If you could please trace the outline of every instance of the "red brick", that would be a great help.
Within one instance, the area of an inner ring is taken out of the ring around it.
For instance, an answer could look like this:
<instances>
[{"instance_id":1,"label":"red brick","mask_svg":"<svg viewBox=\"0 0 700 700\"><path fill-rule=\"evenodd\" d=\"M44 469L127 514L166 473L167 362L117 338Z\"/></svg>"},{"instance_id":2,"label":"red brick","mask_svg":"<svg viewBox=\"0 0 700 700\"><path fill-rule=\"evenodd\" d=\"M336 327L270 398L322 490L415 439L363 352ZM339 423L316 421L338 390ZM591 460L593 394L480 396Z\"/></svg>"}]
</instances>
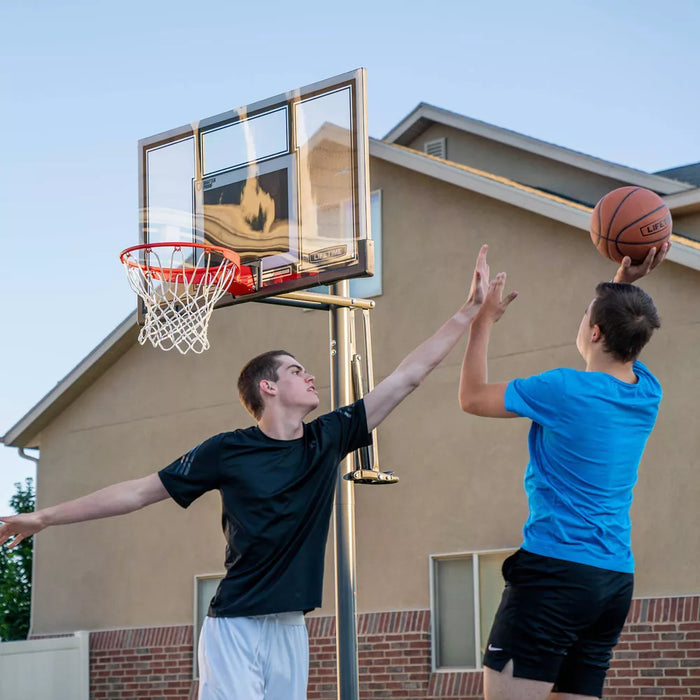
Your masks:
<instances>
[{"instance_id":1,"label":"red brick","mask_svg":"<svg viewBox=\"0 0 700 700\"><path fill-rule=\"evenodd\" d=\"M700 695L700 621L698 617L700 596L634 601L627 624L613 658L604 695L620 699L638 699L643 696L673 699ZM482 696L481 673L477 671L431 674L429 620L428 610L403 612L360 614L357 627L364 632L358 640L361 689L360 700L395 698L403 700L471 700ZM91 697L96 700L128 697L127 693L142 697L188 700L192 664L191 630L185 635L159 635L160 630L126 630L91 635ZM335 625L329 617L307 619L311 657L308 700L335 700L337 691L335 682L336 662ZM134 683L138 683L139 693L134 690Z\"/></svg>"}]
</instances>

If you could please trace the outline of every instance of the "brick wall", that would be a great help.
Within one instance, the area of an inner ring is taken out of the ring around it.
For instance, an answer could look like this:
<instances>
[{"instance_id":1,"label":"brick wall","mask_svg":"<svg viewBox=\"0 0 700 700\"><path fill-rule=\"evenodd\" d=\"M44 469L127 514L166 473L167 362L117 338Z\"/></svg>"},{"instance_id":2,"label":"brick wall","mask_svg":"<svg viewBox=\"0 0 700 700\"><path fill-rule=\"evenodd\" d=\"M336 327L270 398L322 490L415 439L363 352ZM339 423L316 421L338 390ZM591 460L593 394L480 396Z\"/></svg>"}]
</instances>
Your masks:
<instances>
[{"instance_id":1,"label":"brick wall","mask_svg":"<svg viewBox=\"0 0 700 700\"><path fill-rule=\"evenodd\" d=\"M620 641L615 651L605 690L605 698L640 700L646 697L662 697L667 700L700 697L700 595L674 598L635 599ZM400 700L476 700L482 697L481 673L477 671L458 673L430 673L430 614L428 610L362 614L358 616L359 677L361 700L395 699ZM116 700L121 698L194 700L197 685L192 682L193 629L186 626L93 632L90 637L91 700ZM309 700L337 700L336 676L335 618L324 616L307 618L310 651Z\"/></svg>"},{"instance_id":2,"label":"brick wall","mask_svg":"<svg viewBox=\"0 0 700 700\"><path fill-rule=\"evenodd\" d=\"M192 683L193 629L191 625L170 627L103 631L90 634L90 700L114 700L132 698L142 700L160 698L188 700Z\"/></svg>"},{"instance_id":3,"label":"brick wall","mask_svg":"<svg viewBox=\"0 0 700 700\"><path fill-rule=\"evenodd\" d=\"M606 698L640 700L645 697L662 697L666 700L700 697L700 595L674 598L635 599L619 643L615 650L604 694ZM481 672L430 673L430 616L428 610L363 614L358 617L359 674L361 700L394 699L399 700L476 700L482 697ZM307 620L311 650L308 700L335 700L337 696L335 670L335 620L331 617L315 617Z\"/></svg>"},{"instance_id":4,"label":"brick wall","mask_svg":"<svg viewBox=\"0 0 700 700\"><path fill-rule=\"evenodd\" d=\"M360 696L362 700L398 699L479 698L481 691L481 672L451 673L431 673L430 614L429 610L416 610L365 614L358 615L358 643ZM310 659L308 700L333 700L337 699L335 617L313 617L306 620L309 633Z\"/></svg>"},{"instance_id":5,"label":"brick wall","mask_svg":"<svg viewBox=\"0 0 700 700\"><path fill-rule=\"evenodd\" d=\"M661 697L670 700L700 696L700 596L672 598L634 599L624 632L615 650L606 686L605 697L626 698Z\"/></svg>"},{"instance_id":6,"label":"brick wall","mask_svg":"<svg viewBox=\"0 0 700 700\"><path fill-rule=\"evenodd\" d=\"M429 610L363 614L358 616L358 646L360 691L362 698L413 697L425 697L425 690L430 678L430 655ZM308 695L309 700L336 698L336 629L334 617L313 617L306 620L309 633L310 661Z\"/></svg>"}]
</instances>

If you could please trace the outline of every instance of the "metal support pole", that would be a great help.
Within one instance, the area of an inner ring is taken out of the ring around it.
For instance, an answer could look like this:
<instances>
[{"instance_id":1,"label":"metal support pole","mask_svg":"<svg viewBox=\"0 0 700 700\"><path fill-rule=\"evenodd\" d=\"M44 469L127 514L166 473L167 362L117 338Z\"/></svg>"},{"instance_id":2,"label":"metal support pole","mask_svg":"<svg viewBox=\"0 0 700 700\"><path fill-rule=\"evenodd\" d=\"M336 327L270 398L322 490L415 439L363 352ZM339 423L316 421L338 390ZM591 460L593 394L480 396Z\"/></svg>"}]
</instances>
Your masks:
<instances>
[{"instance_id":1,"label":"metal support pole","mask_svg":"<svg viewBox=\"0 0 700 700\"><path fill-rule=\"evenodd\" d=\"M366 299L346 297L338 294L337 290L341 288L342 281L331 286L332 294L323 294L305 291L300 291L281 294L270 298L286 299L313 302L325 304L331 304L343 307L365 309L369 310L375 308L375 301ZM345 287L349 290L349 286Z\"/></svg>"},{"instance_id":2,"label":"metal support pole","mask_svg":"<svg viewBox=\"0 0 700 700\"><path fill-rule=\"evenodd\" d=\"M356 608L356 567L354 501L354 484L342 478L343 474L353 470L353 456L349 455L341 463L338 471L334 512L336 580L336 627L338 700L359 700L358 650ZM331 306L330 311L331 402L333 409L349 404L354 400L352 387L350 334L349 330L350 312L347 307ZM349 297L349 280L343 280L333 285L332 294L343 297Z\"/></svg>"}]
</instances>

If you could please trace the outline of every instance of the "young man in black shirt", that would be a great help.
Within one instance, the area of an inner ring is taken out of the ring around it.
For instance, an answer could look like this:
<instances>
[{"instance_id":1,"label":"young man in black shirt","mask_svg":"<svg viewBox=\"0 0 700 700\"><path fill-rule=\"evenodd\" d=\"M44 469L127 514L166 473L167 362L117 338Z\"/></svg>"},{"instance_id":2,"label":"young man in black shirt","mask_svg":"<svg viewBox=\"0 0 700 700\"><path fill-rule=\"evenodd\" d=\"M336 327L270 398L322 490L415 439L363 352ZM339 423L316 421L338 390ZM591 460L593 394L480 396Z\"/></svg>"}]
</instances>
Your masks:
<instances>
[{"instance_id":1,"label":"young man in black shirt","mask_svg":"<svg viewBox=\"0 0 700 700\"><path fill-rule=\"evenodd\" d=\"M308 673L308 643L302 615L321 604L323 562L338 465L346 454L370 443L372 431L447 355L468 330L486 291L481 281L487 279L486 245L479 253L467 302L431 337L409 354L390 375L358 402L326 414L307 424L302 421L319 403L313 377L290 352L270 351L251 360L242 371L238 383L241 401L257 420L257 426L216 435L193 449L156 474L110 486L83 497L32 513L0 518L0 546L12 537L11 546L47 527L129 513L170 496L184 508L208 490L219 490L222 496L223 526L227 540L226 573L213 599L200 638L200 700L304 700Z\"/></svg>"}]
</instances>

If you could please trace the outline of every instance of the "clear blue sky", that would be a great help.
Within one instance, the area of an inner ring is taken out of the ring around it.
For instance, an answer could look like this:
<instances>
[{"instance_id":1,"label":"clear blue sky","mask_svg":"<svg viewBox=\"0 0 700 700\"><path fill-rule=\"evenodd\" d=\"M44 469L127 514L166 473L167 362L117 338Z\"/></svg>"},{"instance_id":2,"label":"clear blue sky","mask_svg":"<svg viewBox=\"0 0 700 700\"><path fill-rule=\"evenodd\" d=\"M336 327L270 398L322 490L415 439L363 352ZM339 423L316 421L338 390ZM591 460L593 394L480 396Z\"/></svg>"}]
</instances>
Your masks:
<instances>
[{"instance_id":1,"label":"clear blue sky","mask_svg":"<svg viewBox=\"0 0 700 700\"><path fill-rule=\"evenodd\" d=\"M136 304L117 261L118 251L137 242L137 139L362 66L368 69L369 135L380 138L421 101L647 172L700 161L700 100L698 96L700 5L696 0L547 0L524 3L517 0L435 0L429 4L362 0L343 4L313 1L249 3L215 0L201 4L180 1L12 0L0 8L1 132L3 136L0 193L5 321L0 352L0 436L13 425L127 316ZM18 458L16 450L0 446L0 512L14 491L13 483L33 473L32 464Z\"/></svg>"}]
</instances>

